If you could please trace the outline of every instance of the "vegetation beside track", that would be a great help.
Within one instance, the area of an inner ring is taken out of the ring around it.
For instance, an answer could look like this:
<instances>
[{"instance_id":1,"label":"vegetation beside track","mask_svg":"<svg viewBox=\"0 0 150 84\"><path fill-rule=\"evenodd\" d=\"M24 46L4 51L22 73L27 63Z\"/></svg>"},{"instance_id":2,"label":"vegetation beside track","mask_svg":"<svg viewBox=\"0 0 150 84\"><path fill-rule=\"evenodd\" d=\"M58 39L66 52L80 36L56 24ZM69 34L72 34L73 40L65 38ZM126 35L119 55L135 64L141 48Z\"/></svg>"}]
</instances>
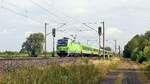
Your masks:
<instances>
[{"instance_id":1,"label":"vegetation beside track","mask_svg":"<svg viewBox=\"0 0 150 84\"><path fill-rule=\"evenodd\" d=\"M146 71L145 74L150 81L150 61L147 62L146 61L143 65L143 69Z\"/></svg>"},{"instance_id":2,"label":"vegetation beside track","mask_svg":"<svg viewBox=\"0 0 150 84\"><path fill-rule=\"evenodd\" d=\"M140 35L138 34L133 37L125 46L124 48L123 55L125 58L129 58L134 61L139 61L137 62L141 63L146 60L150 60L150 31L148 31L144 34Z\"/></svg>"},{"instance_id":3,"label":"vegetation beside track","mask_svg":"<svg viewBox=\"0 0 150 84\"><path fill-rule=\"evenodd\" d=\"M54 64L47 66L31 66L29 67L25 66L21 68L17 69L14 69L9 71L3 75L0 81L1 84L99 84L100 81L104 79L107 74L110 70L115 68L120 61L120 60L117 59L113 60L91 60L87 58L80 58L82 59L78 59L76 62L72 63L68 63L64 62L61 64Z\"/></svg>"},{"instance_id":4,"label":"vegetation beside track","mask_svg":"<svg viewBox=\"0 0 150 84\"><path fill-rule=\"evenodd\" d=\"M21 58L32 57L27 54L28 53L23 53L15 51L3 51L5 52L0 52L0 58L7 58L5 59L14 58ZM47 52L47 57L52 57L52 52ZM45 57L44 54L45 56L44 52L42 53L37 57Z\"/></svg>"},{"instance_id":5,"label":"vegetation beside track","mask_svg":"<svg viewBox=\"0 0 150 84\"><path fill-rule=\"evenodd\" d=\"M137 72L138 79L140 80L142 84L149 84L150 82L150 61L146 61L146 62L141 63L143 64L136 63L138 68L138 71L141 71L139 73Z\"/></svg>"}]
</instances>

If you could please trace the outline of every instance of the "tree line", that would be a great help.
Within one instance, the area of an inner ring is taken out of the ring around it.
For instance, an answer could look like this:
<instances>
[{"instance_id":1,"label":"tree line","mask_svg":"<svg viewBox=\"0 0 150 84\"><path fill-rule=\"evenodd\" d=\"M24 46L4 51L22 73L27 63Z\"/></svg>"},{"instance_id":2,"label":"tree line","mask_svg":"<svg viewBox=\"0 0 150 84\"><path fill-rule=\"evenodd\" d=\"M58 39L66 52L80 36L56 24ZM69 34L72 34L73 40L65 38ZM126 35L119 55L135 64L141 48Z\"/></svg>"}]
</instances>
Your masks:
<instances>
[{"instance_id":1,"label":"tree line","mask_svg":"<svg viewBox=\"0 0 150 84\"><path fill-rule=\"evenodd\" d=\"M144 34L140 35L138 34L136 35L125 45L123 53L123 57L128 58L130 58L134 61L138 61L136 60L140 61L141 59L146 60L150 58L150 31L148 31Z\"/></svg>"}]
</instances>

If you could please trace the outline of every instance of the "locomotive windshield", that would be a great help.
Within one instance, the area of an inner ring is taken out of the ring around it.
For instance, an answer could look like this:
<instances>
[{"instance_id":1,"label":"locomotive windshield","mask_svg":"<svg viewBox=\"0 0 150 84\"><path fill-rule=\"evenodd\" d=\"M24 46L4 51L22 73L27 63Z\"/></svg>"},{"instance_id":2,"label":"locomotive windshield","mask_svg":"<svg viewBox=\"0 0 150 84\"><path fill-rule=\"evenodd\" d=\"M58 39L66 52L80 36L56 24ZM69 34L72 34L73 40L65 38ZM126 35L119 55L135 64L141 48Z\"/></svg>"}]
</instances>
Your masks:
<instances>
[{"instance_id":1,"label":"locomotive windshield","mask_svg":"<svg viewBox=\"0 0 150 84\"><path fill-rule=\"evenodd\" d=\"M58 40L57 44L60 45L67 45L68 41L68 39L61 39L59 40Z\"/></svg>"}]
</instances>

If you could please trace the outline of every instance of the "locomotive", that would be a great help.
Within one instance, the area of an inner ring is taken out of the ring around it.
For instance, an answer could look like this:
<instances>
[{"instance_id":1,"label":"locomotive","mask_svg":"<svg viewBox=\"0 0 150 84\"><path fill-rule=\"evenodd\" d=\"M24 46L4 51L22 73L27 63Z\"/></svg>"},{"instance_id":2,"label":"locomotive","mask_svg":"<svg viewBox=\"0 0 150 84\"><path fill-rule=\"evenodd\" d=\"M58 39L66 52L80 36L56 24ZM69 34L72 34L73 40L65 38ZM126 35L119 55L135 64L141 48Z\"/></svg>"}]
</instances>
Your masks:
<instances>
[{"instance_id":1,"label":"locomotive","mask_svg":"<svg viewBox=\"0 0 150 84\"><path fill-rule=\"evenodd\" d=\"M58 56L63 57L75 57L84 56L89 57L98 56L102 56L103 55L102 51L103 51L102 47L100 50L96 48L88 46L88 45L81 44L80 42L76 42L73 40L66 37L63 38L58 40L57 43L57 51L56 51ZM104 50L106 56L111 56L112 54L112 52L110 51Z\"/></svg>"}]
</instances>

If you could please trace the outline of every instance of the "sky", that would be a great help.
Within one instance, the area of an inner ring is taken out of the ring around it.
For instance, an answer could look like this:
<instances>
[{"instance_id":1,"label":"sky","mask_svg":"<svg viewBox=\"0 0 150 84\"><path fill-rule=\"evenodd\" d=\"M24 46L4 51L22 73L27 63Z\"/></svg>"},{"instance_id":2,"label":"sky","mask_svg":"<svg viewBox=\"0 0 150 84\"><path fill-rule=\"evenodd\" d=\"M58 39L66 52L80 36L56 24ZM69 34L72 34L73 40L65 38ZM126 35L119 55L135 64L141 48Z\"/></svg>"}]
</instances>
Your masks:
<instances>
[{"instance_id":1,"label":"sky","mask_svg":"<svg viewBox=\"0 0 150 84\"><path fill-rule=\"evenodd\" d=\"M51 32L52 28L57 28L63 24L64 23L66 24L57 31L56 40L61 38L64 37L70 37L71 39L71 35L77 35L76 40L84 44L87 44L93 46L98 47L98 33L89 28L82 24L85 23L89 26L96 29L96 31L99 26L102 26L101 22L103 21L105 22L106 36L106 46L111 46L114 50L114 40L117 40L117 45L121 45L122 51L124 46L134 35L139 34L143 34L147 31L150 30L150 24L149 26L150 18L150 5L149 7L150 1L148 0L0 0L0 51L6 51L4 50L14 51L18 51L22 48L21 47L22 44L31 33L40 32L44 32L44 23L46 22L48 23L47 30L48 33ZM50 34L47 38L47 47L48 51L52 50L52 35ZM89 41L87 43L87 40L91 40ZM78 31L82 30L82 32Z\"/></svg>"}]
</instances>

